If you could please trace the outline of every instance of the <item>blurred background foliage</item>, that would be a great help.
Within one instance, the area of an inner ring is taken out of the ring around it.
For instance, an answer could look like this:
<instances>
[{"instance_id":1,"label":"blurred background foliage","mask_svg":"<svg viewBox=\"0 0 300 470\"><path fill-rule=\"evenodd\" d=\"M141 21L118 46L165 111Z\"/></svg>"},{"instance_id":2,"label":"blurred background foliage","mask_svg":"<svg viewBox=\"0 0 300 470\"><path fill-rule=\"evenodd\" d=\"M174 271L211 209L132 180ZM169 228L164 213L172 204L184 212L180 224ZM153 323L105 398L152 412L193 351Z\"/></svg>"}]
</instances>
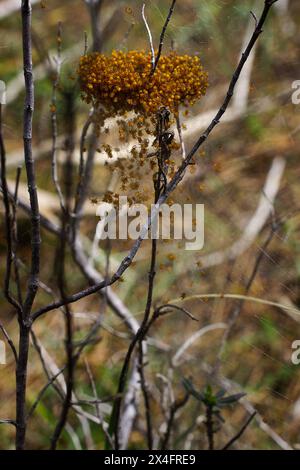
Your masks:
<instances>
[{"instance_id":1,"label":"blurred background foliage","mask_svg":"<svg viewBox=\"0 0 300 470\"><path fill-rule=\"evenodd\" d=\"M205 248L200 252L187 252L175 242L160 243L154 305L159 305L175 298L210 293L245 293L245 284L270 229L269 222L248 249L235 259L210 268L202 267L202 255L228 247L238 239L257 206L272 161L277 155L285 159L286 167L275 205L276 214L285 221L268 247L249 295L300 308L300 221L299 108L291 103L292 82L299 79L300 1L291 0L286 13L273 9L258 46L251 78L248 108L242 116L220 126L206 144L205 150L171 199L182 202L205 203ZM227 343L221 367L223 376L240 385L264 421L290 445L299 446L300 391L299 366L291 364L292 342L300 337L299 317L285 310L246 301ZM166 36L165 51L175 48L183 53L199 54L209 75L210 87L204 100L189 112L193 117L220 105L237 60L251 16L249 10L259 12L263 2L248 0L186 0L178 3ZM33 8L34 66L39 68L36 81L36 107L34 117L34 148L36 153L51 136L49 105L51 101L52 77L47 71L47 56L55 54L57 23L62 22L63 52L65 57L57 106L59 133L64 134L67 120L64 96L66 90L73 90L76 97L76 127L81 129L89 108L81 102L75 78L77 61L84 49L84 30L91 42L89 15L82 0L42 0ZM169 375L171 359L185 339L203 326L227 320L235 305L235 301L224 299L194 299L183 303L200 321L196 325L177 312L158 321L151 334L162 348L150 347L147 371L150 382L156 429L164 419L161 407L161 384L157 374ZM105 313L98 343L87 348L84 355L92 370L99 397L111 396L115 391L119 372L128 342L122 335L127 329L95 295L73 305L76 313L76 342L83 337L100 307ZM105 38L103 51L108 53L113 49L148 49L148 43L141 17L142 1L104 1L101 26L114 16ZM186 360L173 371L172 382L176 396L183 394L182 378L191 376L198 390L206 385L207 366L213 365L224 330L215 329L194 343ZM0 79L17 89L22 68L20 16L17 12L0 20ZM149 251L149 244L145 243L134 264L114 289L139 320L145 304ZM48 448L50 429L54 428L61 404L54 389L50 387L29 422L28 448ZM4 125L10 180L14 180L18 159L22 158L22 114L24 91L22 87L6 107ZM174 448L202 448L206 446L202 410L191 400L181 413L173 443ZM58 367L64 364L62 315L55 310L35 325L36 334ZM0 418L10 418L14 412L14 362L8 350L8 365L0 365ZM37 160L38 187L47 192L41 210L56 222L58 210L47 197L54 193L51 177L50 152L48 148ZM55 238L43 230L42 266L41 280L55 290ZM239 448L277 449L279 444L254 421L238 444ZM34 402L38 392L47 381L33 347L30 354L28 407ZM147 1L147 15L156 44L169 6L168 0ZM232 411L223 410L226 420L225 433L216 443L221 447L245 419L245 408L239 404ZM111 174L108 167L98 164L93 177L91 196L100 200L107 188ZM19 229L19 256L26 265L28 259L29 227L27 219L20 214ZM83 359L76 373L76 395L83 397L92 395L91 386ZM16 338L16 318L0 293L0 317L12 336ZM92 206L82 223L87 248L97 225L96 206ZM70 260L67 280L70 293L83 288L86 282ZM143 414L136 420L131 442L133 449L144 446L145 426ZM0 449L13 448L13 429L0 425ZM130 243L112 245L111 270L123 258ZM90 422L92 447L103 449L104 437L98 425ZM69 422L83 448L87 446L81 424L71 412ZM3 219L1 215L0 250L0 277L3 279L5 248ZM61 448L74 449L72 433L64 432L60 444ZM50 302L51 296L41 289L37 301L39 305ZM101 251L97 267L103 272L105 255ZM188 138L185 145L191 146L193 139Z\"/></svg>"}]
</instances>

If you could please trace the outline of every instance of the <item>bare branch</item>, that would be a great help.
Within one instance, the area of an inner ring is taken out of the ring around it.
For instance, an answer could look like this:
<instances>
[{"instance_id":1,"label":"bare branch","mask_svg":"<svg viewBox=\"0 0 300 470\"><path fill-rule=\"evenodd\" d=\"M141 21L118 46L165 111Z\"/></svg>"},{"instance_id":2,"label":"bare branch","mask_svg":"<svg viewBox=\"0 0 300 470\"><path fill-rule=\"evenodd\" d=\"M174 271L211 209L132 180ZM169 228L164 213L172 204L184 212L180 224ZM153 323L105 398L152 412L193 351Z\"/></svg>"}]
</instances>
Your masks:
<instances>
[{"instance_id":1,"label":"bare branch","mask_svg":"<svg viewBox=\"0 0 300 470\"><path fill-rule=\"evenodd\" d=\"M63 24L59 23L57 33L57 55L53 58L56 66L55 75L53 82L52 94L51 107L50 111L51 113L52 137L52 156L51 163L52 173L52 177L55 187L57 193L59 198L61 209L64 213L65 209L65 203L64 198L58 178L57 169L57 157L58 145L57 141L58 135L57 112L57 93L60 81L60 74L62 62L62 25Z\"/></svg>"},{"instance_id":2,"label":"bare branch","mask_svg":"<svg viewBox=\"0 0 300 470\"><path fill-rule=\"evenodd\" d=\"M168 14L161 33L160 38L158 52L156 56L155 61L151 74L152 75L154 74L158 64L160 57L161 57L164 40L166 31L170 20L173 13L176 1L177 0L172 0L172 1Z\"/></svg>"},{"instance_id":3,"label":"bare branch","mask_svg":"<svg viewBox=\"0 0 300 470\"><path fill-rule=\"evenodd\" d=\"M217 329L224 329L227 327L226 323L220 323L222 322L218 323L214 323L203 327L190 336L180 347L176 353L173 357L171 362L174 367L179 365L180 363L180 359L184 354L187 350L187 349L191 347L194 342L198 340L203 336L208 333Z\"/></svg>"},{"instance_id":4,"label":"bare branch","mask_svg":"<svg viewBox=\"0 0 300 470\"><path fill-rule=\"evenodd\" d=\"M221 449L223 450L227 450L241 437L248 427L254 418L256 414L256 410L255 412L251 414L237 434Z\"/></svg>"},{"instance_id":5,"label":"bare branch","mask_svg":"<svg viewBox=\"0 0 300 470\"><path fill-rule=\"evenodd\" d=\"M18 360L18 356L16 348L13 341L9 335L5 328L0 321L0 329L2 332L5 338L11 349L14 356L14 357L16 364Z\"/></svg>"},{"instance_id":6,"label":"bare branch","mask_svg":"<svg viewBox=\"0 0 300 470\"><path fill-rule=\"evenodd\" d=\"M161 444L161 450L165 450L167 449L172 430L177 412L185 406L189 399L189 393L185 394L183 398L177 400L171 405L169 417L167 424L167 428Z\"/></svg>"},{"instance_id":7,"label":"bare branch","mask_svg":"<svg viewBox=\"0 0 300 470\"><path fill-rule=\"evenodd\" d=\"M38 289L38 281L40 262L40 220L37 191L34 163L32 152L32 122L34 106L34 86L32 66L31 28L31 3L27 0L23 0L22 5L23 48L24 75L25 79L25 87L26 91L24 107L24 154L27 178L28 189L30 198L31 216L32 233L31 238L32 249L31 272L28 284L27 293L24 303L24 322L28 321L32 305Z\"/></svg>"},{"instance_id":8,"label":"bare branch","mask_svg":"<svg viewBox=\"0 0 300 470\"><path fill-rule=\"evenodd\" d=\"M93 44L93 51L100 51L102 46L101 35L101 31L99 25L99 18L103 0L85 0L85 2L89 10L90 14L91 24L92 28Z\"/></svg>"},{"instance_id":9,"label":"bare branch","mask_svg":"<svg viewBox=\"0 0 300 470\"><path fill-rule=\"evenodd\" d=\"M5 215L5 232L7 247L6 266L4 284L4 294L7 300L16 310L21 318L22 314L22 308L18 301L13 297L10 291L10 283L12 263L14 258L13 250L12 229L12 217L9 198L9 193L6 176L6 154L4 145L2 123L2 103L0 103L0 147L1 169L1 183Z\"/></svg>"},{"instance_id":10,"label":"bare branch","mask_svg":"<svg viewBox=\"0 0 300 470\"><path fill-rule=\"evenodd\" d=\"M152 66L152 70L154 70L155 64L155 53L153 43L152 34L146 18L145 13L145 4L143 4L142 9L142 16L147 32L149 40L151 55Z\"/></svg>"},{"instance_id":11,"label":"bare branch","mask_svg":"<svg viewBox=\"0 0 300 470\"><path fill-rule=\"evenodd\" d=\"M22 0L21 10L22 24L23 59L25 86L24 119L23 126L24 154L31 213L31 266L25 299L22 308L22 318L19 319L19 350L16 374L16 450L24 450L26 431L26 386L29 346L29 337L30 331L29 320L33 303L39 286L40 248L40 220L36 182L34 163L32 152L32 122L34 106L34 86L32 66L31 15L32 14L31 3L29 0Z\"/></svg>"}]
</instances>

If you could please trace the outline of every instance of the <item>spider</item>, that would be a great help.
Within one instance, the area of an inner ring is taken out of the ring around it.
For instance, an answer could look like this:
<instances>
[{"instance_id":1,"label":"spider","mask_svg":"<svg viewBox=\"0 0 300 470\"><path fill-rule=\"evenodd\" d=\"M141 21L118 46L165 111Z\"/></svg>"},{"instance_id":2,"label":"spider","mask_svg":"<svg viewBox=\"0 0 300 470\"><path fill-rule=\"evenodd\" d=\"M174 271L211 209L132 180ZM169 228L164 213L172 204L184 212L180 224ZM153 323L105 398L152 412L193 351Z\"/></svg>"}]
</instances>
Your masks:
<instances>
[{"instance_id":1,"label":"spider","mask_svg":"<svg viewBox=\"0 0 300 470\"><path fill-rule=\"evenodd\" d=\"M158 144L158 148L156 152L149 154L148 157L156 157L158 162L159 172L154 175L156 179L155 183L158 194L162 191L165 191L167 184L168 161L171 153L170 146L174 138L174 134L172 131L168 131L169 124L170 112L168 108L162 106L157 114L156 137L152 145Z\"/></svg>"}]
</instances>

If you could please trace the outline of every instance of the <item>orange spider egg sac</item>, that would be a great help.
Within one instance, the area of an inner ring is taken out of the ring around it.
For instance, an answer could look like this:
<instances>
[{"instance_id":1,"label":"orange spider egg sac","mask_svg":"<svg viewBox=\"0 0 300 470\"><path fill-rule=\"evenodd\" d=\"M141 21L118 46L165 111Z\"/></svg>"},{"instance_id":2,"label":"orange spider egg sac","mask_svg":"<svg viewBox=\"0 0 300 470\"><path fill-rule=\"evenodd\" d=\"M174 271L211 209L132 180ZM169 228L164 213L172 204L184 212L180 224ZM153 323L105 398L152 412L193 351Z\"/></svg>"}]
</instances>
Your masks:
<instances>
[{"instance_id":1,"label":"orange spider egg sac","mask_svg":"<svg viewBox=\"0 0 300 470\"><path fill-rule=\"evenodd\" d=\"M88 103L103 106L111 116L124 114L133 110L143 115L155 114L163 106L167 106L172 113L177 113L180 104L191 105L200 99L206 92L208 81L207 73L203 69L199 58L187 55L180 55L175 52L161 56L155 73L151 76L151 55L142 51L133 50L128 52L114 51L108 56L97 52L85 55L81 57L78 69L83 99Z\"/></svg>"}]
</instances>

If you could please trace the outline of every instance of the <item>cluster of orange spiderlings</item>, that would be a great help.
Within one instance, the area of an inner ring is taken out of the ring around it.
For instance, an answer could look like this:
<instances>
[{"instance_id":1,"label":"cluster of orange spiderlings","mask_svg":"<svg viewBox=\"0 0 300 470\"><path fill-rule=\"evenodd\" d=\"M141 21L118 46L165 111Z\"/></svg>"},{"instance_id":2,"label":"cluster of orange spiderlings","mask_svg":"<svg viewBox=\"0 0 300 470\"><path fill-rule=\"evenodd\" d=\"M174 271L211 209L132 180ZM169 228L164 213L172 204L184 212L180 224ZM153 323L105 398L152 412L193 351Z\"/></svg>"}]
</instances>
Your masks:
<instances>
[{"instance_id":1,"label":"cluster of orange spiderlings","mask_svg":"<svg viewBox=\"0 0 300 470\"><path fill-rule=\"evenodd\" d=\"M120 158L111 166L111 170L118 169L121 176L121 190L127 192L133 202L137 201L142 202L147 192L138 190L143 174L157 171L157 162L155 158L148 158L150 154L155 154L155 147L157 112L164 107L171 112L170 126L174 125L180 105L187 106L193 105L197 101L205 94L208 84L208 77L202 66L199 58L195 56L183 55L172 52L167 55L162 55L154 72L152 70L151 54L140 51L114 51L109 55L98 53L87 54L81 57L78 70L83 100L92 104L95 110L94 115L95 122L99 128L104 128L105 133L109 133L109 127L106 127L106 119L116 117L120 143L135 141L134 145L129 146L129 151L133 158L125 162ZM113 148L107 143L103 143L100 150L104 151L109 159L113 157ZM103 199L117 204L118 194L108 192ZM175 170L175 161L170 158L168 176L171 177ZM181 146L174 140L170 144L170 150L176 150Z\"/></svg>"},{"instance_id":2,"label":"cluster of orange spiderlings","mask_svg":"<svg viewBox=\"0 0 300 470\"><path fill-rule=\"evenodd\" d=\"M112 114L123 114L127 111L134 110L146 115L155 114L160 107L164 106L169 108L171 112L177 113L179 104L192 105L204 95L208 84L207 75L204 71L199 58L195 56L180 55L175 52L161 56L155 71L152 75L151 55L142 51L130 51L126 53L121 51L113 51L110 56L99 53L93 53L85 55L80 59L79 72L82 93L85 101L100 104Z\"/></svg>"}]
</instances>

